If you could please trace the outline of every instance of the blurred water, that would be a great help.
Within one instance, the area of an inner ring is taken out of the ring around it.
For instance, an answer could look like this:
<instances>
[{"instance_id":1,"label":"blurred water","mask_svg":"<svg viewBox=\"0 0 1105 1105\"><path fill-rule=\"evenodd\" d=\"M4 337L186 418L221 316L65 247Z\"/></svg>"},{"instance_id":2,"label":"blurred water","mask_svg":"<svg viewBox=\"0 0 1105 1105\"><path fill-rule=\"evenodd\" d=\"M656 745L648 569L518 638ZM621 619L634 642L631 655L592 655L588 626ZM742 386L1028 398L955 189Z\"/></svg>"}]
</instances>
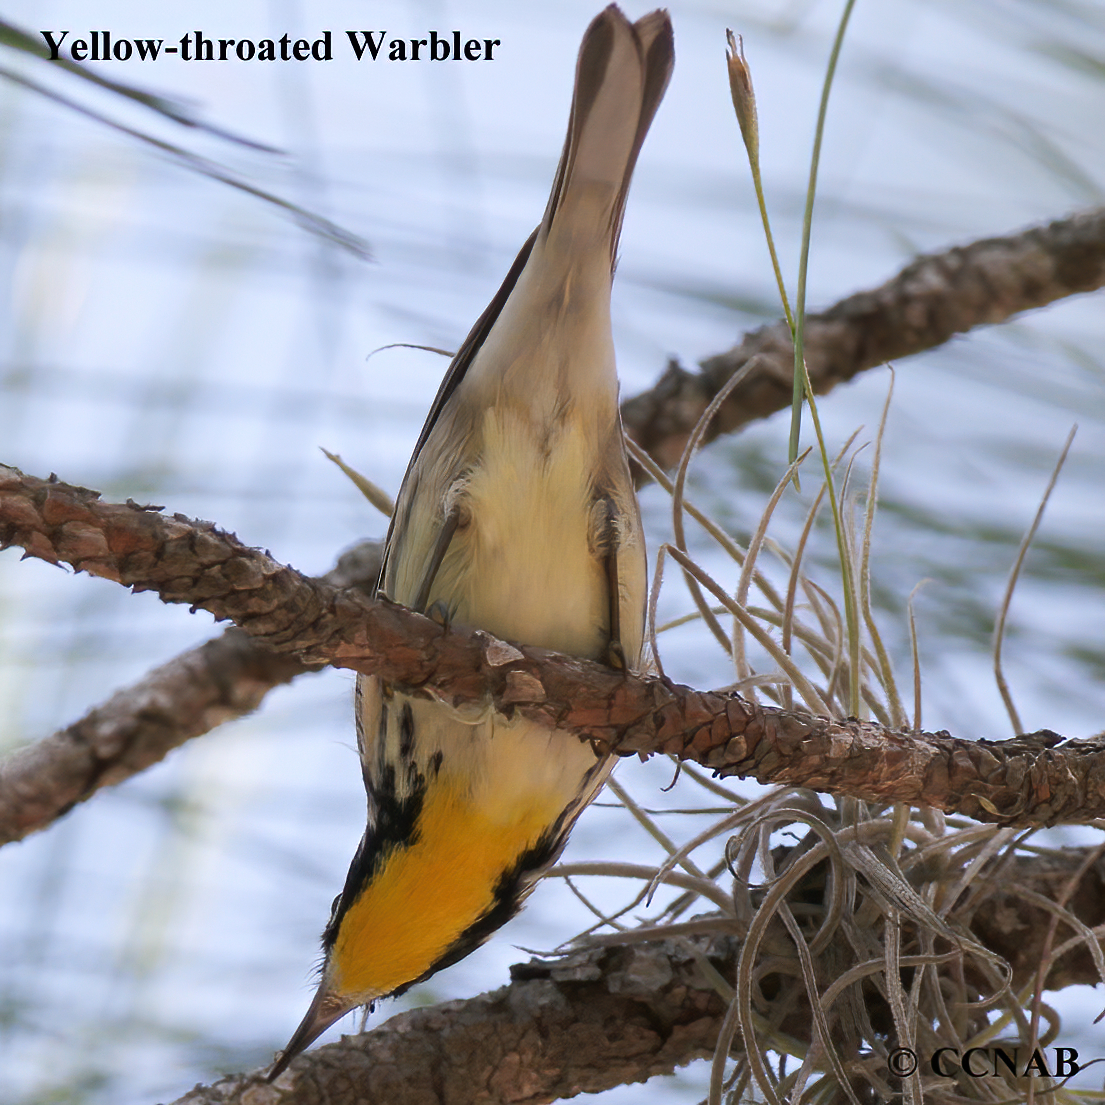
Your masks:
<instances>
[{"instance_id":1,"label":"blurred water","mask_svg":"<svg viewBox=\"0 0 1105 1105\"><path fill-rule=\"evenodd\" d=\"M184 130L9 50L0 62L121 121L225 164L242 178L311 209L369 240L376 260L367 264L321 242L261 201L191 173L163 154L6 81L0 83L0 461L211 520L305 571L324 571L344 546L385 526L318 449L326 446L394 492L445 363L432 353L378 348L396 341L456 348L541 213L564 134L575 50L596 3L374 3L371 26L408 38L442 27L503 42L491 64L357 64L339 39L370 17L354 2L191 3L186 11L119 1L14 0L4 15L21 26L172 39L200 27L212 38L336 34L333 63L105 63L97 72L188 99L208 121L288 151L274 157ZM128 1104L173 1099L196 1081L267 1062L303 1013L318 934L362 827L363 797L352 746L349 675L329 672L273 693L258 715L213 734L0 856L0 1101ZM904 682L909 683L904 603L918 580L927 726L998 737L1009 731L989 670L988 641L1005 578L1070 423L1081 429L1013 606L1007 665L1025 725L1081 735L1102 727L1103 346L1105 318L1099 294L1059 305L899 365L884 454L874 596ZM885 279L916 252L1010 231L1101 201L1105 174L1105 11L1095 3L895 2L858 5L833 93L815 228L809 299L814 308ZM759 94L765 179L786 272L794 273L813 117L838 5L804 1L732 5L674 1L677 74L641 157L623 239L613 311L624 392L647 388L672 353L690 364L779 312L725 83L723 28L741 30ZM212 631L210 619L6 553L0 563L0 748L43 735ZM711 448L695 466L694 492L738 534L747 534L783 464L786 424L779 417ZM392 1007L473 994L501 983L520 946L549 948L590 921L568 889L550 882L489 946ZM567 858L656 858L656 847L619 811L601 806L583 818ZM822 400L822 418L837 444L862 423L872 436L889 381L881 369ZM673 634L664 655L669 674L705 687L729 681L728 664L698 628ZM669 766L624 764L619 777L648 806L701 801L684 783L665 796ZM669 535L664 499L649 488L643 504L653 546ZM698 1100L702 1075L693 1069L662 1090L668 1100ZM779 536L796 533L804 506L782 508ZM644 1101L657 1087L614 1090L606 1102ZM662 600L669 615L690 608L675 586ZM666 819L675 837L692 835L691 819ZM827 541L810 553L832 573Z\"/></svg>"}]
</instances>

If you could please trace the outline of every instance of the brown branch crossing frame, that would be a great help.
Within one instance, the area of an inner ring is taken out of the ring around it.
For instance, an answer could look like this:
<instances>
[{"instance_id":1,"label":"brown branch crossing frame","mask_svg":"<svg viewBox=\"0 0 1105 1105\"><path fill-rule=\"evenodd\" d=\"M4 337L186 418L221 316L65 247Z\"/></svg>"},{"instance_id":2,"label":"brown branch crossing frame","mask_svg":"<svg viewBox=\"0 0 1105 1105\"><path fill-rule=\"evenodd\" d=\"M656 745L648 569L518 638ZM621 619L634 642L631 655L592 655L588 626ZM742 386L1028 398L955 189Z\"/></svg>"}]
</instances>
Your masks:
<instances>
[{"instance_id":1,"label":"brown branch crossing frame","mask_svg":"<svg viewBox=\"0 0 1105 1105\"><path fill-rule=\"evenodd\" d=\"M234 622L264 647L309 665L328 664L382 677L455 705L490 700L499 711L517 711L551 726L572 731L621 755L669 753L726 774L850 795L877 802L924 805L1007 826L1090 820L1105 816L1105 744L1072 741L1058 748L1059 736L1046 732L1003 742L965 740L942 733L892 731L870 722L832 719L752 704L735 695L698 691L658 679L624 675L595 663L502 642L479 631L447 628L397 605L305 576L207 523L162 514L140 505L103 503L96 492L0 467L0 545L18 545L30 555L119 582L135 591L154 590L166 602L185 603ZM0 778L0 802L18 799Z\"/></svg>"},{"instance_id":2,"label":"brown branch crossing frame","mask_svg":"<svg viewBox=\"0 0 1105 1105\"><path fill-rule=\"evenodd\" d=\"M1069 296L1096 290L1105 285L1105 206L1006 236L986 239L917 258L880 287L849 296L823 312L807 315L804 348L811 385L821 395L865 370L936 347L979 326L995 324ZM702 372L693 374L673 361L655 387L623 404L623 419L628 432L665 470L675 466L695 425L714 396L736 372L754 359L757 365L727 399L712 422L703 443L791 405L793 349L786 323L779 322L748 333L736 347L702 361Z\"/></svg>"}]
</instances>

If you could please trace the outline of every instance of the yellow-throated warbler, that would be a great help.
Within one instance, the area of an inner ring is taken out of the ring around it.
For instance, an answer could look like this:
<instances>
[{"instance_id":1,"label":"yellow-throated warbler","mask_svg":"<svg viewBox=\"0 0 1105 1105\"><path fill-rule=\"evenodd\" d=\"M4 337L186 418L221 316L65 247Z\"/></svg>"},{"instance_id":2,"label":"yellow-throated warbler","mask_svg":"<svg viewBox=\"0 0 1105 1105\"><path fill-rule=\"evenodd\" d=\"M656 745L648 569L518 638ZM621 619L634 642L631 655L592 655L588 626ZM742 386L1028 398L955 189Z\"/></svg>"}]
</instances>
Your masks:
<instances>
[{"instance_id":1,"label":"yellow-throated warbler","mask_svg":"<svg viewBox=\"0 0 1105 1105\"><path fill-rule=\"evenodd\" d=\"M498 637L619 665L637 666L641 652L646 568L639 514L622 439L610 314L612 274L630 179L641 145L669 80L674 60L668 13L656 10L633 24L612 4L587 27L579 55L567 138L542 223L522 248L502 286L451 363L410 461L390 528L380 580L381 594L420 611L435 610L451 622L482 628ZM516 912L540 875L560 852L573 822L604 782L612 764L589 745L530 721L486 711L476 719L364 675L357 683L358 739L368 800L368 824L323 937L325 962L315 999L269 1076L274 1078L324 1030L351 1009L402 991L467 955Z\"/></svg>"}]
</instances>

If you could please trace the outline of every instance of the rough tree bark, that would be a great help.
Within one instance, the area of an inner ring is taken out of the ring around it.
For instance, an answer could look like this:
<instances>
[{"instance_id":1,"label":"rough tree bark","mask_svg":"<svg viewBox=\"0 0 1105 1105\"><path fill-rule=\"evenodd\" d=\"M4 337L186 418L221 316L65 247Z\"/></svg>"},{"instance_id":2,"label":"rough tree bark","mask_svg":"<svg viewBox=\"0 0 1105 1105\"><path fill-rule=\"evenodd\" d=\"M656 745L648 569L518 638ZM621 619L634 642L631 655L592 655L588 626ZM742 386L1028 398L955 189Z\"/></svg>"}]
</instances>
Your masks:
<instances>
[{"instance_id":1,"label":"rough tree bark","mask_svg":"<svg viewBox=\"0 0 1105 1105\"><path fill-rule=\"evenodd\" d=\"M165 602L185 603L230 620L273 652L293 655L306 665L329 663L429 693L455 705L491 700L499 711L518 711L551 727L571 731L620 755L669 753L718 772L878 801L925 805L1004 825L1035 825L1105 817L1105 746L1095 741L1067 742L1047 731L1004 742L965 740L943 733L893 731L871 722L832 719L750 703L737 695L693 690L664 680L617 672L600 664L500 641L478 630L449 629L393 603L303 576L210 524L162 514L136 504L107 504L94 492L0 467L0 545L19 544L28 554L119 582L135 591L155 590ZM0 801L14 811L32 786L21 771L0 782ZM31 815L15 815L14 828Z\"/></svg>"}]
</instances>

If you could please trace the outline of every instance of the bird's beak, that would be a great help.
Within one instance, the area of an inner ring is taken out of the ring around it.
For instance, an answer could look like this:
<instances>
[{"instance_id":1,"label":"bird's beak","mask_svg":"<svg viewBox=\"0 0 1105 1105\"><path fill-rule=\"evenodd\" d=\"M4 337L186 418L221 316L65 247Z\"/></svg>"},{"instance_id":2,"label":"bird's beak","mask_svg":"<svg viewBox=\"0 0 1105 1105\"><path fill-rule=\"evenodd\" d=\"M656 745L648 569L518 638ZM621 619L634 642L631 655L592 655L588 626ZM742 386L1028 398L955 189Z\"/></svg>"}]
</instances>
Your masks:
<instances>
[{"instance_id":1,"label":"bird's beak","mask_svg":"<svg viewBox=\"0 0 1105 1105\"><path fill-rule=\"evenodd\" d=\"M303 1019L265 1080L272 1082L285 1070L292 1060L328 1028L354 1007L335 994L328 991L324 983L319 989Z\"/></svg>"}]
</instances>

